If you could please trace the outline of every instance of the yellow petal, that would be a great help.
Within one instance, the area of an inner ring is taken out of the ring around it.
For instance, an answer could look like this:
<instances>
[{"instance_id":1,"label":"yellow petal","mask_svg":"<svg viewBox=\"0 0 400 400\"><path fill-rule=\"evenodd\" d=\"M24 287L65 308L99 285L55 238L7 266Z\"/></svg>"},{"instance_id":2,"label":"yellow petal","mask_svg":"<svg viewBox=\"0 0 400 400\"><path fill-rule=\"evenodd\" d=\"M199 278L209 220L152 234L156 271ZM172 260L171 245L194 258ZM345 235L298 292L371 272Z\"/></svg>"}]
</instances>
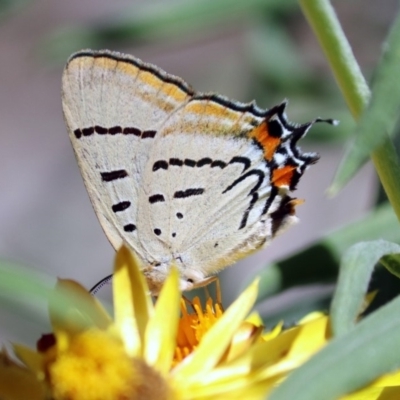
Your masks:
<instances>
[{"instance_id":1,"label":"yellow petal","mask_svg":"<svg viewBox=\"0 0 400 400\"><path fill-rule=\"evenodd\" d=\"M43 359L42 355L27 347L19 344L14 344L13 349L15 354L30 370L34 372L36 376L40 379L44 378L43 365Z\"/></svg>"},{"instance_id":2,"label":"yellow petal","mask_svg":"<svg viewBox=\"0 0 400 400\"><path fill-rule=\"evenodd\" d=\"M283 326L283 321L281 321L270 331L262 335L263 340L267 341L270 340L274 339L276 337L282 332Z\"/></svg>"},{"instance_id":3,"label":"yellow petal","mask_svg":"<svg viewBox=\"0 0 400 400\"><path fill-rule=\"evenodd\" d=\"M399 386L400 386L400 370L397 371L389 374L387 374L378 379L373 382L370 386L380 387Z\"/></svg>"},{"instance_id":4,"label":"yellow petal","mask_svg":"<svg viewBox=\"0 0 400 400\"><path fill-rule=\"evenodd\" d=\"M298 334L298 327L291 329L282 333L278 336L267 341L257 342L247 351L236 359L225 364L209 372L208 374L201 378L203 385L212 383L222 379L224 373L232 379L240 378L241 375L247 375L254 371L253 373L255 380L267 380L279 378L282 374L287 372L291 367L291 363L289 366L282 364L286 359L286 355L289 351Z\"/></svg>"},{"instance_id":5,"label":"yellow petal","mask_svg":"<svg viewBox=\"0 0 400 400\"><path fill-rule=\"evenodd\" d=\"M241 399L239 400L247 399L251 400L258 399L264 399L269 387L270 389L275 381L267 381L259 382L255 381L256 376L250 373L246 374L231 374L229 370L226 370L226 374L219 379L212 382L205 383L202 378L186 387L180 386L177 390L182 398L194 400L199 399L208 399L212 400L217 399Z\"/></svg>"},{"instance_id":6,"label":"yellow petal","mask_svg":"<svg viewBox=\"0 0 400 400\"><path fill-rule=\"evenodd\" d=\"M144 357L148 364L152 366L162 374L167 374L171 367L174 352L176 345L177 330L180 312L180 304L179 277L177 269L173 268L168 278L162 288L155 307L155 312L153 316L150 320L146 331L145 344L145 350Z\"/></svg>"},{"instance_id":7,"label":"yellow petal","mask_svg":"<svg viewBox=\"0 0 400 400\"><path fill-rule=\"evenodd\" d=\"M213 368L220 360L230 343L233 336L253 306L257 297L258 285L258 279L248 287L204 336L199 344L198 348L180 364L176 368L173 372L176 374L176 378L182 381L182 384L186 384L191 380L196 380L198 376L207 372Z\"/></svg>"},{"instance_id":8,"label":"yellow petal","mask_svg":"<svg viewBox=\"0 0 400 400\"><path fill-rule=\"evenodd\" d=\"M35 374L13 362L3 351L0 355L0 398L3 400L45 400L46 398L45 394L46 392L44 385L36 378Z\"/></svg>"},{"instance_id":9,"label":"yellow petal","mask_svg":"<svg viewBox=\"0 0 400 400\"><path fill-rule=\"evenodd\" d=\"M352 394L350 394L340 398L339 400L398 400L400 397L400 387L389 387L385 388L379 387L381 388L375 387L367 387L366 389L358 391Z\"/></svg>"},{"instance_id":10,"label":"yellow petal","mask_svg":"<svg viewBox=\"0 0 400 400\"><path fill-rule=\"evenodd\" d=\"M246 352L260 336L262 334L263 326L256 326L250 322L244 321L241 325L238 330L234 335L230 344L228 352L224 358L227 362L233 360L242 354Z\"/></svg>"},{"instance_id":11,"label":"yellow petal","mask_svg":"<svg viewBox=\"0 0 400 400\"><path fill-rule=\"evenodd\" d=\"M252 312L246 320L248 322L249 322L258 327L259 326L263 326L263 322L261 317L260 316L258 312Z\"/></svg>"},{"instance_id":12,"label":"yellow petal","mask_svg":"<svg viewBox=\"0 0 400 400\"><path fill-rule=\"evenodd\" d=\"M340 400L395 400L400 399L400 371L396 371L396 372L385 375L377 379L365 388L357 391L353 393L340 398Z\"/></svg>"},{"instance_id":13,"label":"yellow petal","mask_svg":"<svg viewBox=\"0 0 400 400\"><path fill-rule=\"evenodd\" d=\"M329 320L327 316L320 316L310 321L299 325L299 333L294 342L287 357L295 359L300 358L304 361L304 357L308 357L313 354L326 344L329 337L330 336L328 332L329 326L328 327Z\"/></svg>"},{"instance_id":14,"label":"yellow petal","mask_svg":"<svg viewBox=\"0 0 400 400\"><path fill-rule=\"evenodd\" d=\"M268 341L263 344L256 344L252 350L252 357L251 362L254 367L261 364L268 365L266 361L270 360L270 366L263 369L259 378L266 379L288 373L288 372L301 365L326 344L329 336L327 335L328 319L325 315L305 324L299 325L284 332L274 339ZM273 361L273 356L279 356ZM268 346L273 346L269 349L268 350Z\"/></svg>"},{"instance_id":15,"label":"yellow petal","mask_svg":"<svg viewBox=\"0 0 400 400\"><path fill-rule=\"evenodd\" d=\"M112 322L112 320L98 300L94 297L82 286L78 283L72 280L63 279L59 279L52 295L49 301L49 308L50 318L54 332L63 331L72 334L76 333L93 326L102 329L106 329Z\"/></svg>"},{"instance_id":16,"label":"yellow petal","mask_svg":"<svg viewBox=\"0 0 400 400\"><path fill-rule=\"evenodd\" d=\"M152 311L152 307L150 295L144 278L140 271L140 263L136 256L129 251L127 247L123 245L117 252L116 256L113 279L113 295L115 318L115 324L122 336L126 350L129 355L137 355L139 352L144 339L146 326Z\"/></svg>"}]
</instances>

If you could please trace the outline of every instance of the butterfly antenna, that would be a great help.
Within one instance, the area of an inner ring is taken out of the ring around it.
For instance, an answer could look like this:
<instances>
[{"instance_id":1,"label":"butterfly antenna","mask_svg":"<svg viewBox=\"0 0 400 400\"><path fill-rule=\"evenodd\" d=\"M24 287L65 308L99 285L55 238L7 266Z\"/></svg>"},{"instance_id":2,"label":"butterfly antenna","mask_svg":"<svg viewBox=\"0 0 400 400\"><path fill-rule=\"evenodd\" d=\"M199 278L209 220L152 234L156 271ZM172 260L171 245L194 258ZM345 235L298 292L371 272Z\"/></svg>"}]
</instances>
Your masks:
<instances>
[{"instance_id":1,"label":"butterfly antenna","mask_svg":"<svg viewBox=\"0 0 400 400\"><path fill-rule=\"evenodd\" d=\"M112 274L107 276L101 280L92 287L89 292L93 295L94 295L104 286L111 283L113 275Z\"/></svg>"}]
</instances>

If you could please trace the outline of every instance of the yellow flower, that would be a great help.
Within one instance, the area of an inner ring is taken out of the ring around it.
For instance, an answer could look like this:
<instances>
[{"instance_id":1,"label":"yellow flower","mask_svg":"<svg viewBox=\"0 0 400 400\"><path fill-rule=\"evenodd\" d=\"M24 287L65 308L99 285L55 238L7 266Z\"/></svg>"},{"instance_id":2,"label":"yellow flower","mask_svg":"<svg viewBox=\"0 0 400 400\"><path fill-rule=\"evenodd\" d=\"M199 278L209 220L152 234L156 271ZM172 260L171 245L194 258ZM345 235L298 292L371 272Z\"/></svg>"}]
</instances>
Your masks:
<instances>
[{"instance_id":1,"label":"yellow flower","mask_svg":"<svg viewBox=\"0 0 400 400\"><path fill-rule=\"evenodd\" d=\"M144 278L133 255L124 246L117 254L113 281L114 319L110 317L97 300L75 281L61 280L56 289L56 297L49 302L53 334L42 336L37 351L16 344L13 349L25 366L18 365L3 351L0 360L0 399L61 400L160 400L263 399L294 369L300 366L312 355L324 346L330 338L329 320L325 315L314 313L291 329L283 330L281 324L270 332L264 334L261 320L257 314L248 315L257 297L257 282L250 285L224 313L220 304L208 299L204 308L198 298L192 302L193 313L179 294L177 271L173 270L154 305ZM392 386L399 380L397 375L390 382L382 380L374 384ZM346 397L345 400L378 399L369 392L366 397Z\"/></svg>"}]
</instances>

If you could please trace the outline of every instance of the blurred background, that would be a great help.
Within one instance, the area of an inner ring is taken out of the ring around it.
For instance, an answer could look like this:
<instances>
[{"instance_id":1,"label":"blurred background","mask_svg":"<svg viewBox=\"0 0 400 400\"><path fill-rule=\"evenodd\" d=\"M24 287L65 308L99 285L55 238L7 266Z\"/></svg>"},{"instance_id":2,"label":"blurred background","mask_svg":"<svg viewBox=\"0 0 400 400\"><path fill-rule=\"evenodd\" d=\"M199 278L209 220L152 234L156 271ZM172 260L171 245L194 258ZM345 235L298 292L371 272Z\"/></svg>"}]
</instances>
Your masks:
<instances>
[{"instance_id":1,"label":"blurred background","mask_svg":"<svg viewBox=\"0 0 400 400\"><path fill-rule=\"evenodd\" d=\"M89 288L111 272L114 251L103 233L92 208L77 166L62 116L60 88L62 68L71 53L86 48L118 50L132 54L184 79L200 92L213 91L245 103L255 99L259 107L270 108L285 99L289 99L288 116L291 121L303 123L318 117L339 119L342 123L337 127L321 124L315 126L301 145L305 151L318 151L321 160L306 173L299 185L295 196L306 200L305 204L298 207L299 224L274 241L269 247L225 270L221 275L224 303L226 307L243 287L243 283L268 264L289 257L332 231L363 217L377 202L379 189L372 165L367 165L337 197L328 199L325 193L332 179L354 124L316 40L296 0L168 0L113 0L72 0L68 1L32 0L0 0L0 257L20 263L55 277L66 277L78 280ZM398 7L398 0L337 0L332 2L367 79L371 78L385 37ZM325 282L291 289L268 300L263 306L264 313L276 313L299 299L325 297L332 292L333 282ZM1 340L8 339L6 326L15 324L12 313L0 312ZM30 341L40 333L40 328L31 322L30 338L22 341Z\"/></svg>"}]
</instances>

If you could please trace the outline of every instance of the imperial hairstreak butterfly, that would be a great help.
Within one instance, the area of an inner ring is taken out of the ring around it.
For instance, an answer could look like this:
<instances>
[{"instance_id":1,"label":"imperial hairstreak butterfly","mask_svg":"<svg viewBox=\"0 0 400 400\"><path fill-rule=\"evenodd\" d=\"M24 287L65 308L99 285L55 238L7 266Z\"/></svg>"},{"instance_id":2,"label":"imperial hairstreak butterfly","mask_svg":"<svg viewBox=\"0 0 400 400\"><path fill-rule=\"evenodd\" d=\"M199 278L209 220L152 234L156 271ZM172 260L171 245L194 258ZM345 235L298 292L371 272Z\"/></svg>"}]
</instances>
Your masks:
<instances>
[{"instance_id":1,"label":"imperial hairstreak butterfly","mask_svg":"<svg viewBox=\"0 0 400 400\"><path fill-rule=\"evenodd\" d=\"M181 290L187 290L206 284L215 273L250 253L267 245L275 236L297 220L295 213L296 200L289 196L307 167L318 160L316 153L302 153L296 143L316 121L296 126L285 118L285 102L268 110L259 109L254 103L243 104L216 94L196 92L184 81L136 58L115 52L86 50L72 55L65 68L62 81L62 95L64 116L76 156L89 196L102 227L114 248L119 248L123 242L137 255L152 293L157 295L173 264L179 269Z\"/></svg>"}]
</instances>

